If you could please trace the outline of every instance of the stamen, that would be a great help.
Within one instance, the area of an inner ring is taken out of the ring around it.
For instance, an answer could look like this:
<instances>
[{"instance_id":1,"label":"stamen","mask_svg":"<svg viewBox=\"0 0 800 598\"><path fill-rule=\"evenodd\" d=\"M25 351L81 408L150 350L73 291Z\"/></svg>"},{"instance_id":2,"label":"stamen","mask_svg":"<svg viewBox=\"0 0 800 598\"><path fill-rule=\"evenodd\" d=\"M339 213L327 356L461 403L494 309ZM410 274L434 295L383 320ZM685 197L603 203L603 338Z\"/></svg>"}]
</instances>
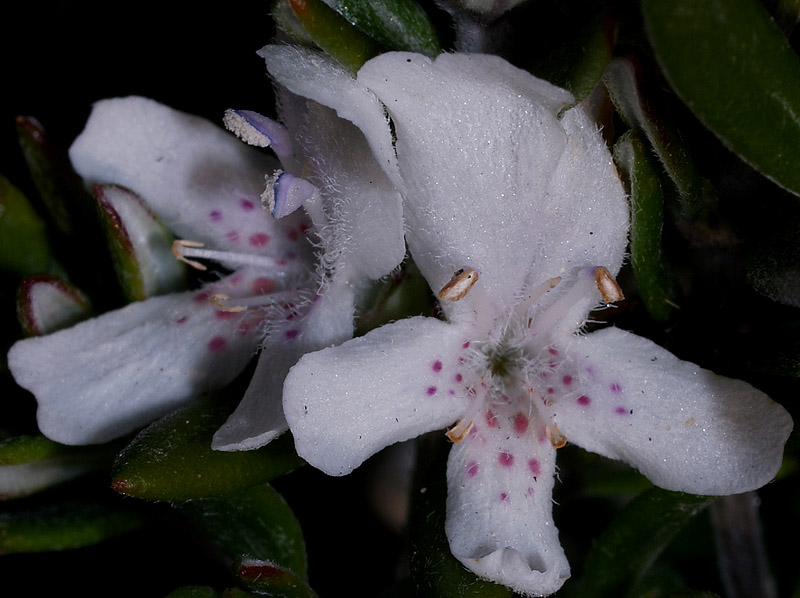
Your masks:
<instances>
[{"instance_id":1,"label":"stamen","mask_svg":"<svg viewBox=\"0 0 800 598\"><path fill-rule=\"evenodd\" d=\"M291 156L292 144L288 130L281 124L265 116L253 111L228 109L223 116L223 123L227 129L235 134L246 143L259 147L271 147L282 163L286 164L285 159Z\"/></svg>"},{"instance_id":2,"label":"stamen","mask_svg":"<svg viewBox=\"0 0 800 598\"><path fill-rule=\"evenodd\" d=\"M478 272L474 269L471 268L467 269L460 269L456 271L451 279L439 292L437 296L440 300L451 301L457 301L463 298L477 282L479 277Z\"/></svg>"},{"instance_id":3,"label":"stamen","mask_svg":"<svg viewBox=\"0 0 800 598\"><path fill-rule=\"evenodd\" d=\"M560 431L556 423L553 421L552 426L548 425L545 428L547 436L551 443L554 449L559 449L564 447L567 443L567 439Z\"/></svg>"},{"instance_id":4,"label":"stamen","mask_svg":"<svg viewBox=\"0 0 800 598\"><path fill-rule=\"evenodd\" d=\"M612 303L620 301L624 299L624 295L619 285L610 273L605 267L600 266L595 269L595 281L598 288L605 303Z\"/></svg>"},{"instance_id":5,"label":"stamen","mask_svg":"<svg viewBox=\"0 0 800 598\"><path fill-rule=\"evenodd\" d=\"M463 419L452 428L446 432L446 436L454 443L460 443L466 436L472 428L474 424L474 419L470 418Z\"/></svg>"},{"instance_id":6,"label":"stamen","mask_svg":"<svg viewBox=\"0 0 800 598\"><path fill-rule=\"evenodd\" d=\"M567 314L576 303L593 291L592 287L595 283L595 268L586 268L579 272L575 284L560 298L543 312L536 315L530 328L531 338L539 337L554 328Z\"/></svg>"},{"instance_id":7,"label":"stamen","mask_svg":"<svg viewBox=\"0 0 800 598\"><path fill-rule=\"evenodd\" d=\"M209 297L209 302L213 304L218 310L231 313L238 313L250 309L254 309L270 305L290 303L297 299L299 293L295 290L280 292L275 292L263 295L259 295L251 297L238 298L233 300L227 295L223 294L216 294ZM235 301L236 305L229 305L225 303L228 301Z\"/></svg>"},{"instance_id":8,"label":"stamen","mask_svg":"<svg viewBox=\"0 0 800 598\"><path fill-rule=\"evenodd\" d=\"M519 303L515 309L516 313L522 317L525 317L530 309L543 295L557 286L561 282L562 278L561 276L548 279L536 287ZM531 320L530 319L527 324L529 328L531 324Z\"/></svg>"},{"instance_id":9,"label":"stamen","mask_svg":"<svg viewBox=\"0 0 800 598\"><path fill-rule=\"evenodd\" d=\"M209 297L209 302L211 302L218 310L231 313L235 313L243 311L247 309L245 306L227 306L222 303L224 301L230 301L230 296L223 294L216 294Z\"/></svg>"},{"instance_id":10,"label":"stamen","mask_svg":"<svg viewBox=\"0 0 800 598\"><path fill-rule=\"evenodd\" d=\"M242 266L250 265L266 269L276 270L278 274L282 274L286 269L298 267L294 264L269 256L254 254L203 249L204 243L187 240L175 240L172 245L172 251L177 259L199 270L207 270L206 266L195 260L187 259L193 257L217 261L226 264L234 264Z\"/></svg>"}]
</instances>

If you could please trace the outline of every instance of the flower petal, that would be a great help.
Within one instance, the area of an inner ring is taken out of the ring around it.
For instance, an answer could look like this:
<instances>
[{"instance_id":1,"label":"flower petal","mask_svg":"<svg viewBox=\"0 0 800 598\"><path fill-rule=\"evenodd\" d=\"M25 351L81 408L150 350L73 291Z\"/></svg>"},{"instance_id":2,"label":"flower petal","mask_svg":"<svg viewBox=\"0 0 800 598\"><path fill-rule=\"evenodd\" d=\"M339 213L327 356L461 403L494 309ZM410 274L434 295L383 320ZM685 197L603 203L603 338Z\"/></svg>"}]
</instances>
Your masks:
<instances>
[{"instance_id":1,"label":"flower petal","mask_svg":"<svg viewBox=\"0 0 800 598\"><path fill-rule=\"evenodd\" d=\"M467 401L459 392L457 380L464 337L464 329L432 318L414 317L384 326L337 346L304 355L288 374L284 388L284 411L295 439L298 454L314 466L331 475L348 474L370 456L386 446L448 425L458 418Z\"/></svg>"},{"instance_id":2,"label":"flower petal","mask_svg":"<svg viewBox=\"0 0 800 598\"><path fill-rule=\"evenodd\" d=\"M570 573L569 565L560 544L552 516L552 495L555 471L555 451L546 435L527 429L535 423L527 418L531 415L524 407L527 398L520 405L502 404L480 414L464 440L452 447L448 464L448 490L446 531L453 554L468 568L480 576L508 586L525 595L548 595L559 589Z\"/></svg>"},{"instance_id":3,"label":"flower petal","mask_svg":"<svg viewBox=\"0 0 800 598\"><path fill-rule=\"evenodd\" d=\"M243 293L252 295L250 286L260 280L239 272L200 291L162 296L139 302L46 336L20 341L11 348L8 357L9 368L19 384L33 393L38 401L39 428L51 439L67 444L87 444L103 442L131 431L205 391L226 385L245 367L256 349L262 316L257 312L230 313L216 310L208 300L212 294L221 293L234 297Z\"/></svg>"},{"instance_id":4,"label":"flower petal","mask_svg":"<svg viewBox=\"0 0 800 598\"><path fill-rule=\"evenodd\" d=\"M366 63L359 72L358 80L381 99L392 117L397 136L396 149L403 183L400 189L405 201L409 248L419 268L434 290L440 289L459 268L474 268L480 273L480 284L495 305L508 306L523 284L537 252L542 229L550 226L550 216L542 211L541 202L567 140L554 111L519 91L538 85L533 76L507 66L501 59L466 55L443 55L433 61L421 55L389 52ZM521 83L501 84L491 70L493 65L516 74Z\"/></svg>"},{"instance_id":5,"label":"flower petal","mask_svg":"<svg viewBox=\"0 0 800 598\"><path fill-rule=\"evenodd\" d=\"M570 442L602 455L630 463L657 485L669 490L714 495L740 493L758 488L771 480L781 466L783 447L793 425L787 412L763 393L745 382L716 375L691 363L683 361L648 340L616 328L608 328L572 341L564 350L575 367L569 390L565 390L555 407L557 423Z\"/></svg>"},{"instance_id":6,"label":"flower petal","mask_svg":"<svg viewBox=\"0 0 800 598\"><path fill-rule=\"evenodd\" d=\"M70 148L70 157L78 173L89 182L115 183L137 192L176 234L192 240L206 243L216 248L277 257L297 253L299 244L295 239L299 215L279 223L260 207L260 195L264 188L264 177L279 166L275 160L237 140L235 136L203 119L180 112L146 98L128 97L100 101L96 103L84 130Z\"/></svg>"}]
</instances>

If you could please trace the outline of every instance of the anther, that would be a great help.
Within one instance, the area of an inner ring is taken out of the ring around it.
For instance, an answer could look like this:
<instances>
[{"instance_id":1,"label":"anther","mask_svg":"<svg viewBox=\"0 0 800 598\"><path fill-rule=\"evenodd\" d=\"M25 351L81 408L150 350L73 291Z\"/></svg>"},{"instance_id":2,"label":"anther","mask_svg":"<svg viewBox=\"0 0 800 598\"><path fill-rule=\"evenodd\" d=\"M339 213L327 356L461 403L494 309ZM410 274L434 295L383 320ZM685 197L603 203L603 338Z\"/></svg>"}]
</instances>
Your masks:
<instances>
[{"instance_id":1,"label":"anther","mask_svg":"<svg viewBox=\"0 0 800 598\"><path fill-rule=\"evenodd\" d=\"M204 243L186 240L175 240L172 245L172 253L177 259L199 270L204 271L208 268L200 262L186 258L184 254L184 248L203 248Z\"/></svg>"},{"instance_id":2,"label":"anther","mask_svg":"<svg viewBox=\"0 0 800 598\"><path fill-rule=\"evenodd\" d=\"M243 311L247 309L246 307L241 305L233 306L228 306L223 303L223 301L230 301L230 296L223 294L216 294L209 297L209 302L213 304L218 310L231 313L235 313Z\"/></svg>"},{"instance_id":3,"label":"anther","mask_svg":"<svg viewBox=\"0 0 800 598\"><path fill-rule=\"evenodd\" d=\"M595 280L597 287L601 294L602 300L606 303L612 303L620 301L624 299L624 295L621 288L609 271L604 267L600 266L595 269Z\"/></svg>"},{"instance_id":4,"label":"anther","mask_svg":"<svg viewBox=\"0 0 800 598\"><path fill-rule=\"evenodd\" d=\"M460 443L466 436L472 428L474 424L474 420L465 418L463 419L451 429L446 432L446 435L451 442L456 443Z\"/></svg>"},{"instance_id":5,"label":"anther","mask_svg":"<svg viewBox=\"0 0 800 598\"><path fill-rule=\"evenodd\" d=\"M467 269L460 269L456 271L451 279L439 292L437 296L440 300L451 301L457 301L463 298L470 290L478 280L478 272L474 269L471 268Z\"/></svg>"},{"instance_id":6,"label":"anther","mask_svg":"<svg viewBox=\"0 0 800 598\"><path fill-rule=\"evenodd\" d=\"M552 429L549 425L545 428L547 436L551 443L554 449L559 449L563 447L567 444L567 439L560 431L556 423L552 423Z\"/></svg>"}]
</instances>

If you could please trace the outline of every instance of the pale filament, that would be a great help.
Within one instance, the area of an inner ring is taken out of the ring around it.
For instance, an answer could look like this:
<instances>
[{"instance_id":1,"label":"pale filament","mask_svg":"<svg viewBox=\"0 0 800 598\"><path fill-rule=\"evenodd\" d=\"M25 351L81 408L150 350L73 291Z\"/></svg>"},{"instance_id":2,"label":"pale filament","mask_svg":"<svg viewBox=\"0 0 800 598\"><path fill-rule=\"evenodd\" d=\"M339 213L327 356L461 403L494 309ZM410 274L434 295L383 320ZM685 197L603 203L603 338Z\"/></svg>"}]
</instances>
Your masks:
<instances>
[{"instance_id":1,"label":"pale filament","mask_svg":"<svg viewBox=\"0 0 800 598\"><path fill-rule=\"evenodd\" d=\"M289 303L296 299L298 295L298 291L283 291L250 297L240 298L233 300L227 295L223 294L216 294L209 297L209 302L213 304L215 308L221 311L232 313L236 313L244 311L248 309L254 309L270 305ZM230 306L229 302L236 303Z\"/></svg>"},{"instance_id":2,"label":"pale filament","mask_svg":"<svg viewBox=\"0 0 800 598\"><path fill-rule=\"evenodd\" d=\"M177 259L199 270L206 271L207 267L200 262L188 258L196 258L212 260L228 264L234 264L242 266L253 266L276 271L279 275L290 266L283 260L268 256L245 253L241 253L204 249L204 243L188 240L175 240L172 245L172 251Z\"/></svg>"}]
</instances>

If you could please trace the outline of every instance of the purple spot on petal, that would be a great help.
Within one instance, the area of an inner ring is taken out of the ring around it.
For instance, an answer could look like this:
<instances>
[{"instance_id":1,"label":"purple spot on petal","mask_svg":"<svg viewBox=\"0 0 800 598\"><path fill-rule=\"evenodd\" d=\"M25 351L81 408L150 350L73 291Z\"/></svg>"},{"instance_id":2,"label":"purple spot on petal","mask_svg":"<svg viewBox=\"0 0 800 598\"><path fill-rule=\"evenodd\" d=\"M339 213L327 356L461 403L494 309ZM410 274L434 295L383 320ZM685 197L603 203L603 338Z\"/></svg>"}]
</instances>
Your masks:
<instances>
[{"instance_id":1,"label":"purple spot on petal","mask_svg":"<svg viewBox=\"0 0 800 598\"><path fill-rule=\"evenodd\" d=\"M443 369L443 365L441 361L437 360L433 363L432 367L433 371L438 373L439 372Z\"/></svg>"},{"instance_id":2,"label":"purple spot on petal","mask_svg":"<svg viewBox=\"0 0 800 598\"><path fill-rule=\"evenodd\" d=\"M587 406L591 403L591 399L588 396L582 395L577 399L578 404L582 406Z\"/></svg>"},{"instance_id":3,"label":"purple spot on petal","mask_svg":"<svg viewBox=\"0 0 800 598\"><path fill-rule=\"evenodd\" d=\"M552 355L557 355L559 354L558 350L553 347L548 347L548 352Z\"/></svg>"},{"instance_id":4,"label":"purple spot on petal","mask_svg":"<svg viewBox=\"0 0 800 598\"><path fill-rule=\"evenodd\" d=\"M213 210L209 213L209 217L211 221L215 222L219 222L222 218L222 213L218 210Z\"/></svg>"},{"instance_id":5,"label":"purple spot on petal","mask_svg":"<svg viewBox=\"0 0 800 598\"><path fill-rule=\"evenodd\" d=\"M467 464L467 473L468 477L472 478L477 475L479 470L479 466L476 461L472 461Z\"/></svg>"},{"instance_id":6,"label":"purple spot on petal","mask_svg":"<svg viewBox=\"0 0 800 598\"><path fill-rule=\"evenodd\" d=\"M238 231L234 230L230 230L226 235L227 239L232 242L237 242L239 239L239 235Z\"/></svg>"},{"instance_id":7,"label":"purple spot on petal","mask_svg":"<svg viewBox=\"0 0 800 598\"><path fill-rule=\"evenodd\" d=\"M508 494L504 492L500 494L500 501L503 502L507 502L508 500Z\"/></svg>"},{"instance_id":8,"label":"purple spot on petal","mask_svg":"<svg viewBox=\"0 0 800 598\"><path fill-rule=\"evenodd\" d=\"M267 244L270 239L269 235L262 233L257 233L249 236L249 242L251 246L257 247L261 247Z\"/></svg>"},{"instance_id":9,"label":"purple spot on petal","mask_svg":"<svg viewBox=\"0 0 800 598\"><path fill-rule=\"evenodd\" d=\"M498 462L501 466L506 467L512 467L514 459L513 454L507 452L503 452L498 455Z\"/></svg>"},{"instance_id":10,"label":"purple spot on petal","mask_svg":"<svg viewBox=\"0 0 800 598\"><path fill-rule=\"evenodd\" d=\"M238 314L234 312L225 311L221 310L215 310L215 314L216 318L223 320L232 319L230 318L235 318Z\"/></svg>"},{"instance_id":11,"label":"purple spot on petal","mask_svg":"<svg viewBox=\"0 0 800 598\"><path fill-rule=\"evenodd\" d=\"M615 413L619 415L624 415L629 414L629 412L626 408L622 406L618 406L615 410Z\"/></svg>"},{"instance_id":12,"label":"purple spot on petal","mask_svg":"<svg viewBox=\"0 0 800 598\"><path fill-rule=\"evenodd\" d=\"M202 303L208 301L211 295L211 291L205 290L197 294L193 298L193 302L198 303Z\"/></svg>"},{"instance_id":13,"label":"purple spot on petal","mask_svg":"<svg viewBox=\"0 0 800 598\"><path fill-rule=\"evenodd\" d=\"M284 338L287 340L291 340L296 338L299 334L299 330L295 329L288 329L284 334Z\"/></svg>"},{"instance_id":14,"label":"purple spot on petal","mask_svg":"<svg viewBox=\"0 0 800 598\"><path fill-rule=\"evenodd\" d=\"M487 423L490 428L494 428L498 427L498 422L496 417L494 413L489 409L486 413L485 418Z\"/></svg>"},{"instance_id":15,"label":"purple spot on petal","mask_svg":"<svg viewBox=\"0 0 800 598\"><path fill-rule=\"evenodd\" d=\"M514 429L518 435L522 435L528 430L529 424L529 418L525 414L521 413L517 413L514 418Z\"/></svg>"},{"instance_id":16,"label":"purple spot on petal","mask_svg":"<svg viewBox=\"0 0 800 598\"><path fill-rule=\"evenodd\" d=\"M455 381L459 383L463 381L463 377L461 373L456 373L455 377Z\"/></svg>"},{"instance_id":17,"label":"purple spot on petal","mask_svg":"<svg viewBox=\"0 0 800 598\"><path fill-rule=\"evenodd\" d=\"M617 382L613 382L609 387L609 388L613 393L618 394L622 391L622 385Z\"/></svg>"},{"instance_id":18,"label":"purple spot on petal","mask_svg":"<svg viewBox=\"0 0 800 598\"><path fill-rule=\"evenodd\" d=\"M465 349L469 348L470 344L470 341L467 341L463 343L462 348Z\"/></svg>"},{"instance_id":19,"label":"purple spot on petal","mask_svg":"<svg viewBox=\"0 0 800 598\"><path fill-rule=\"evenodd\" d=\"M246 199L242 199L240 203L242 210L247 211L251 211L255 208L255 204L251 201Z\"/></svg>"},{"instance_id":20,"label":"purple spot on petal","mask_svg":"<svg viewBox=\"0 0 800 598\"><path fill-rule=\"evenodd\" d=\"M208 342L207 347L209 351L215 352L223 350L227 344L227 340L223 337L217 336L214 337Z\"/></svg>"},{"instance_id":21,"label":"purple spot on petal","mask_svg":"<svg viewBox=\"0 0 800 598\"><path fill-rule=\"evenodd\" d=\"M426 390L426 395L431 396L435 395L437 391L437 387L435 386L428 386Z\"/></svg>"},{"instance_id":22,"label":"purple spot on petal","mask_svg":"<svg viewBox=\"0 0 800 598\"><path fill-rule=\"evenodd\" d=\"M539 476L541 472L541 467L539 461L536 459L530 459L528 462L528 467L531 473L535 476Z\"/></svg>"},{"instance_id":23,"label":"purple spot on petal","mask_svg":"<svg viewBox=\"0 0 800 598\"><path fill-rule=\"evenodd\" d=\"M573 378L569 375L565 375L562 379L563 384L568 386L572 384Z\"/></svg>"}]
</instances>

